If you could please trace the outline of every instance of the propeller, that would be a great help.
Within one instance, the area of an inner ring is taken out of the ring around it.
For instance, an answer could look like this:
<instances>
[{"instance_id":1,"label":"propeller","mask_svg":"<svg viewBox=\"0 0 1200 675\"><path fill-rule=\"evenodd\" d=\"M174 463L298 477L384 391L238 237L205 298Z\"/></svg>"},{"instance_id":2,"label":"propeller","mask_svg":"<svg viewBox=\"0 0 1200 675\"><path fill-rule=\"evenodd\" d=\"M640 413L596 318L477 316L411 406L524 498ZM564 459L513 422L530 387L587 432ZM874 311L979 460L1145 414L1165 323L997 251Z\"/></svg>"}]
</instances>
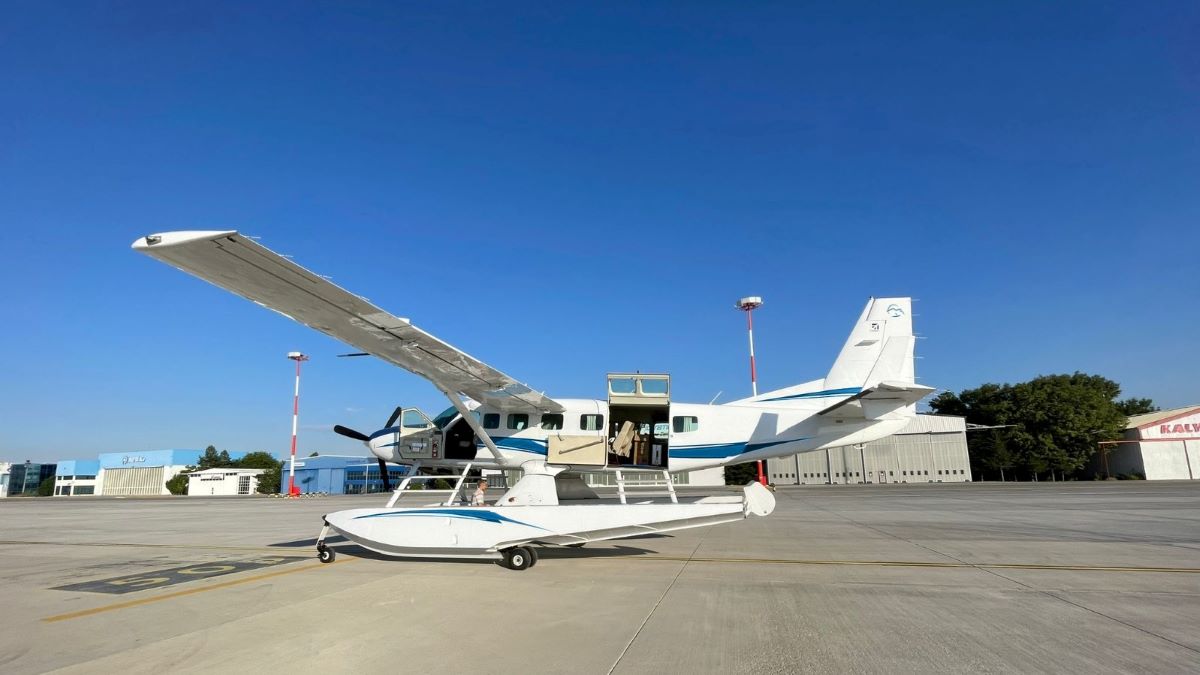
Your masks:
<instances>
[{"instance_id":1,"label":"propeller","mask_svg":"<svg viewBox=\"0 0 1200 675\"><path fill-rule=\"evenodd\" d=\"M385 492L391 491L391 487L387 464L382 458L378 458L378 462L383 486Z\"/></svg>"},{"instance_id":2,"label":"propeller","mask_svg":"<svg viewBox=\"0 0 1200 675\"><path fill-rule=\"evenodd\" d=\"M366 443L370 441L370 437L362 432L340 425L335 425L332 430L339 435ZM383 485L385 491L391 491L391 485L386 460L377 457ZM402 412L402 406L397 406L391 414L383 428L389 428L393 426L399 418Z\"/></svg>"},{"instance_id":3,"label":"propeller","mask_svg":"<svg viewBox=\"0 0 1200 675\"><path fill-rule=\"evenodd\" d=\"M386 423L384 428L388 428L392 427L400 416L402 411L402 407L397 406L388 419Z\"/></svg>"},{"instance_id":4,"label":"propeller","mask_svg":"<svg viewBox=\"0 0 1200 675\"><path fill-rule=\"evenodd\" d=\"M353 429L340 425L335 425L332 430L338 434L358 441L367 442L371 439L367 435Z\"/></svg>"}]
</instances>

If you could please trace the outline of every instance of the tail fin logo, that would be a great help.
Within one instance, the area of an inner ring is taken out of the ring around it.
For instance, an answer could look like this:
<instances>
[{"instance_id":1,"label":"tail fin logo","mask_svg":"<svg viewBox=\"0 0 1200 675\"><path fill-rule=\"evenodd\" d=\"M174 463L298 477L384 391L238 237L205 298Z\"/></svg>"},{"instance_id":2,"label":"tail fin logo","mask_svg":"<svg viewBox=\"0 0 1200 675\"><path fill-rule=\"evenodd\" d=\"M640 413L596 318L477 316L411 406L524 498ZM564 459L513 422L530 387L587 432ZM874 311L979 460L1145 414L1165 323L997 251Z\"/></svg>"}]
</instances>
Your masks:
<instances>
[{"instance_id":1,"label":"tail fin logo","mask_svg":"<svg viewBox=\"0 0 1200 675\"><path fill-rule=\"evenodd\" d=\"M891 304L886 308L886 312L890 317L895 318L903 316L904 312L903 308L897 304Z\"/></svg>"}]
</instances>

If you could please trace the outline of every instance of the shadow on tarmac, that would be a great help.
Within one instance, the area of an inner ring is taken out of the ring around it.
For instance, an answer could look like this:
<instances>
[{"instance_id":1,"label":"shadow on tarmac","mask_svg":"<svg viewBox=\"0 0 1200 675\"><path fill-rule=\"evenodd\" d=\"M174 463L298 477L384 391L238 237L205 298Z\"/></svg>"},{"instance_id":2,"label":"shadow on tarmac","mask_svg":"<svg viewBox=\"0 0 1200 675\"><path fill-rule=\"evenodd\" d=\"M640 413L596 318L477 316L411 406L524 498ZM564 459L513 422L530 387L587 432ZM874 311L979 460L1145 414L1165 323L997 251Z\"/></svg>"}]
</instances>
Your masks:
<instances>
[{"instance_id":1,"label":"shadow on tarmac","mask_svg":"<svg viewBox=\"0 0 1200 675\"><path fill-rule=\"evenodd\" d=\"M566 547L547 547L537 546L538 557L542 559L566 559L611 558L656 554L658 551L626 546L617 546L601 548ZM332 547L338 555L345 555L363 559L385 561L399 564L428 562L470 564L495 564L497 560L485 559L438 558L412 558L389 556L375 552L352 543ZM269 546L292 548L313 547L315 556L316 538L277 543ZM326 541L331 543L348 542L344 537L329 537ZM657 537L666 535L646 535Z\"/></svg>"},{"instance_id":2,"label":"shadow on tarmac","mask_svg":"<svg viewBox=\"0 0 1200 675\"><path fill-rule=\"evenodd\" d=\"M315 550L317 539L316 537L309 538L276 543L267 545L270 547L293 548L312 548ZM326 542L333 543L346 542L347 540L342 535L332 535L326 538Z\"/></svg>"}]
</instances>

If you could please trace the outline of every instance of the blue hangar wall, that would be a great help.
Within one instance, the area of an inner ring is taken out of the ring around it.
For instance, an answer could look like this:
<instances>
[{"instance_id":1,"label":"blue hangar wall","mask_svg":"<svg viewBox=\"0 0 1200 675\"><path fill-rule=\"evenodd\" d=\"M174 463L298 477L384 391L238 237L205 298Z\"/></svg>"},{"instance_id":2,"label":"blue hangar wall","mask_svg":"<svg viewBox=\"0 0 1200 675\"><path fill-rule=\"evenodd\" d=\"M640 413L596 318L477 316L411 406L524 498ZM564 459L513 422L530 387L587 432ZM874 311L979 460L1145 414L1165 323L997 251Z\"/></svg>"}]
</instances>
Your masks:
<instances>
[{"instance_id":1,"label":"blue hangar wall","mask_svg":"<svg viewBox=\"0 0 1200 675\"><path fill-rule=\"evenodd\" d=\"M318 457L298 458L294 482L301 493L353 494L384 492L378 462L374 457L323 455ZM388 472L393 488L406 475L407 467L388 464ZM288 494L289 461L285 459L283 464L280 494Z\"/></svg>"}]
</instances>

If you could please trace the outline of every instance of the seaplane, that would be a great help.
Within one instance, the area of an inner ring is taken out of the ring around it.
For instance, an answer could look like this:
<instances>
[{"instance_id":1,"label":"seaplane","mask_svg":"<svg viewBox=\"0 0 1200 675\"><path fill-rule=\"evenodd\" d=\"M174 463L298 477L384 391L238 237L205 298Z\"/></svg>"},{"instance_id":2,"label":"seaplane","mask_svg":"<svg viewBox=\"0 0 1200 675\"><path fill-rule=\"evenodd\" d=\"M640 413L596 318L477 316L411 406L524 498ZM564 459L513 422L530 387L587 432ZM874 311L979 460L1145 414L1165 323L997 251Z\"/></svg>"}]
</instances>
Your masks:
<instances>
[{"instance_id":1,"label":"seaplane","mask_svg":"<svg viewBox=\"0 0 1200 675\"><path fill-rule=\"evenodd\" d=\"M680 499L674 487L674 474L875 441L901 430L915 417L915 404L935 389L916 383L910 297L871 298L866 304L828 374L819 379L720 404L696 404L671 401L669 374L608 373L605 399L551 398L396 316L235 231L175 231L143 236L131 248L229 291L428 380L451 404L432 419L417 408L397 407L383 428L367 433L336 425L336 433L363 442L377 459L386 482L388 462L408 466L408 473L384 507L343 510L325 515L317 544L318 559L330 563L337 554L325 542L331 530L372 551L396 557L491 559L517 571L537 563L537 545L579 546L592 542L713 525L772 513L776 502L771 491L754 481L739 494ZM457 497L471 471L517 471L521 477L492 504L462 507ZM456 470L455 488L445 502L419 507L398 506L400 496L413 482L430 478L422 470ZM630 501L624 478L631 472L660 474L669 500ZM619 500L601 503L582 478L585 473L615 473Z\"/></svg>"}]
</instances>

